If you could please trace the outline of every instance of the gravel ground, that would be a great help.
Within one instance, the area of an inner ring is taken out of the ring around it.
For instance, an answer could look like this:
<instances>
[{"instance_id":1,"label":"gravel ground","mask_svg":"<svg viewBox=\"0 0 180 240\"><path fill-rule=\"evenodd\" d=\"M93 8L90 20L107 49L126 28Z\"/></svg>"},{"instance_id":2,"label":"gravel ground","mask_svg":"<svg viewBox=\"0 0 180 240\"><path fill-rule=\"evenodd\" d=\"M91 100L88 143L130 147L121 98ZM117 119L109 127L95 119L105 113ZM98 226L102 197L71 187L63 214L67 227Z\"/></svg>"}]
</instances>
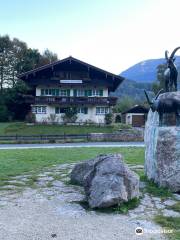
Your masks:
<instances>
[{"instance_id":1,"label":"gravel ground","mask_svg":"<svg viewBox=\"0 0 180 240\"><path fill-rule=\"evenodd\" d=\"M65 240L103 240L150 239L148 240L157 239L165 239L165 236L161 234L146 233L146 230L160 230L161 228L152 222L149 216L156 212L153 201L158 203L159 199L151 199L147 194L142 200L142 204L137 208L130 211L127 215L111 213L102 213L94 211L90 211L82 207L79 203L80 201L84 200L84 194L81 187L73 186L67 183L67 176L73 165L62 165L54 167L51 171L49 170L38 175L36 181L36 188L31 188L27 186L14 186L18 183L25 183L30 178L30 174L16 177L11 179L8 186L10 190L6 191L5 187L1 187L0 196L0 240L48 240L52 239ZM145 232L142 237L135 234L135 227L141 226ZM62 178L57 180L58 174Z\"/></svg>"}]
</instances>

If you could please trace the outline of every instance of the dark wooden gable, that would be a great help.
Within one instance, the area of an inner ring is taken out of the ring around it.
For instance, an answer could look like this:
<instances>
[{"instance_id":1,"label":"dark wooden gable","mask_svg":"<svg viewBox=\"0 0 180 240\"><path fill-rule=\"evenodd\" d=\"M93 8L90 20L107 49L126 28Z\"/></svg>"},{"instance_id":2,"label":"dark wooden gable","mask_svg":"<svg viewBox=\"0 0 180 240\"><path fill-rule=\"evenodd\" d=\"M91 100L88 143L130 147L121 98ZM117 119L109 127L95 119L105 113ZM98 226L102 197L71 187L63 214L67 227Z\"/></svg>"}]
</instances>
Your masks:
<instances>
[{"instance_id":1,"label":"dark wooden gable","mask_svg":"<svg viewBox=\"0 0 180 240\"><path fill-rule=\"evenodd\" d=\"M147 114L149 110L150 109L144 108L146 107L139 105L137 105L133 107L122 113L122 114L131 113L142 113Z\"/></svg>"},{"instance_id":2,"label":"dark wooden gable","mask_svg":"<svg viewBox=\"0 0 180 240\"><path fill-rule=\"evenodd\" d=\"M33 86L42 84L45 85L58 85L60 84L60 80L64 79L75 80L81 79L83 82L83 84L90 85L103 86L107 86L110 90L114 91L124 79L123 77L116 75L96 67L81 61L72 57L68 57L68 58L49 64L43 66L32 70L22 74L18 76L19 78L23 80L28 84Z\"/></svg>"}]
</instances>

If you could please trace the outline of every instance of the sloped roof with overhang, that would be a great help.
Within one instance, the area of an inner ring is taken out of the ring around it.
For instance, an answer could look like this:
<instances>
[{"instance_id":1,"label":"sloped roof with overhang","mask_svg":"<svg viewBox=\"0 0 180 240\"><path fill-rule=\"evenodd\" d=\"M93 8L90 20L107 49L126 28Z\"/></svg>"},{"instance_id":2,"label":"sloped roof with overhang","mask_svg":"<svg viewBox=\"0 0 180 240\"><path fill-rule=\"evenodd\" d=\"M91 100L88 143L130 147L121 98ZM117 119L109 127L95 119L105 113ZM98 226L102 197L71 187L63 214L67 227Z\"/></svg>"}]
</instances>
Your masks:
<instances>
[{"instance_id":1,"label":"sloped roof with overhang","mask_svg":"<svg viewBox=\"0 0 180 240\"><path fill-rule=\"evenodd\" d=\"M144 113L144 114L148 113L149 109L144 107L144 106L139 105L135 105L135 106L123 112L122 113L122 114L131 113Z\"/></svg>"},{"instance_id":2,"label":"sloped roof with overhang","mask_svg":"<svg viewBox=\"0 0 180 240\"><path fill-rule=\"evenodd\" d=\"M47 74L47 78L53 71L64 69L77 70L86 70L91 72L97 75L100 80L101 78L102 83L108 82L112 84L112 89L114 90L123 82L124 78L120 76L104 70L82 61L71 56L64 59L42 66L26 72L19 75L18 78L30 83L31 80L38 77L43 74Z\"/></svg>"}]
</instances>

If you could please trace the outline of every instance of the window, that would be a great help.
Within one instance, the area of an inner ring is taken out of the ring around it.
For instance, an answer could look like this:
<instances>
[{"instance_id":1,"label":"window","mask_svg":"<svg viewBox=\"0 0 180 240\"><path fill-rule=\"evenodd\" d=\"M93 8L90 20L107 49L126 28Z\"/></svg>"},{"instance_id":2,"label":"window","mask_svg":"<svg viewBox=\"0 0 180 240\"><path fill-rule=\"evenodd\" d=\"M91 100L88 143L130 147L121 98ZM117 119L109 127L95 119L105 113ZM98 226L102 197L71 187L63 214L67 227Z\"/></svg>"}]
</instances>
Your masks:
<instances>
[{"instance_id":1,"label":"window","mask_svg":"<svg viewBox=\"0 0 180 240\"><path fill-rule=\"evenodd\" d=\"M85 91L82 89L78 89L77 91L77 95L78 97L85 96Z\"/></svg>"},{"instance_id":2,"label":"window","mask_svg":"<svg viewBox=\"0 0 180 240\"><path fill-rule=\"evenodd\" d=\"M41 89L41 94L42 96L45 95L45 89Z\"/></svg>"},{"instance_id":3,"label":"window","mask_svg":"<svg viewBox=\"0 0 180 240\"><path fill-rule=\"evenodd\" d=\"M86 97L91 96L92 96L92 90L90 88L89 90L85 90L85 96L88 96Z\"/></svg>"},{"instance_id":4,"label":"window","mask_svg":"<svg viewBox=\"0 0 180 240\"><path fill-rule=\"evenodd\" d=\"M55 107L55 114L59 114L66 113L67 112L67 108Z\"/></svg>"},{"instance_id":5,"label":"window","mask_svg":"<svg viewBox=\"0 0 180 240\"><path fill-rule=\"evenodd\" d=\"M70 96L70 89L61 89L63 90L56 88L58 89L50 89L46 88L48 89L41 89L41 96Z\"/></svg>"},{"instance_id":6,"label":"window","mask_svg":"<svg viewBox=\"0 0 180 240\"><path fill-rule=\"evenodd\" d=\"M86 107L81 107L77 109L77 113L86 114L88 114L88 108Z\"/></svg>"},{"instance_id":7,"label":"window","mask_svg":"<svg viewBox=\"0 0 180 240\"><path fill-rule=\"evenodd\" d=\"M33 106L32 109L32 113L41 114L46 114L47 108L46 106Z\"/></svg>"},{"instance_id":8,"label":"window","mask_svg":"<svg viewBox=\"0 0 180 240\"><path fill-rule=\"evenodd\" d=\"M55 89L55 95L58 96L59 96L59 89ZM50 88L49 90L51 90Z\"/></svg>"},{"instance_id":9,"label":"window","mask_svg":"<svg viewBox=\"0 0 180 240\"><path fill-rule=\"evenodd\" d=\"M60 90L60 96L68 96L67 90Z\"/></svg>"},{"instance_id":10,"label":"window","mask_svg":"<svg viewBox=\"0 0 180 240\"><path fill-rule=\"evenodd\" d=\"M104 115L109 113L109 108L107 107L96 107L96 115Z\"/></svg>"},{"instance_id":11,"label":"window","mask_svg":"<svg viewBox=\"0 0 180 240\"><path fill-rule=\"evenodd\" d=\"M93 89L92 92L92 96L103 96L103 90L101 89Z\"/></svg>"}]
</instances>

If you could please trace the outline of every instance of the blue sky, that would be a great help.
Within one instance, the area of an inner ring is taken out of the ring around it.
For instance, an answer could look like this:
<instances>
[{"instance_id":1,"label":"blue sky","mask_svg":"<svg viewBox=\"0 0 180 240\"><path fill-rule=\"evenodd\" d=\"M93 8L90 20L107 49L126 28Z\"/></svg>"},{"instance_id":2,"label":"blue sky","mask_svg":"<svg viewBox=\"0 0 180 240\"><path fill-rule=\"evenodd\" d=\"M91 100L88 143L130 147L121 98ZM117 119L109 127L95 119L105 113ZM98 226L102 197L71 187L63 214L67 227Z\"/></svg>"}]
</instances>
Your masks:
<instances>
[{"instance_id":1,"label":"blue sky","mask_svg":"<svg viewBox=\"0 0 180 240\"><path fill-rule=\"evenodd\" d=\"M42 51L47 48L57 53L60 59L64 58L70 55L117 74L134 64L138 62L146 59L164 57L164 50L172 51L176 47L180 45L180 0L174 0L85 0L0 0L0 35L9 34L11 38L16 37L27 43L29 47L36 48Z\"/></svg>"}]
</instances>

